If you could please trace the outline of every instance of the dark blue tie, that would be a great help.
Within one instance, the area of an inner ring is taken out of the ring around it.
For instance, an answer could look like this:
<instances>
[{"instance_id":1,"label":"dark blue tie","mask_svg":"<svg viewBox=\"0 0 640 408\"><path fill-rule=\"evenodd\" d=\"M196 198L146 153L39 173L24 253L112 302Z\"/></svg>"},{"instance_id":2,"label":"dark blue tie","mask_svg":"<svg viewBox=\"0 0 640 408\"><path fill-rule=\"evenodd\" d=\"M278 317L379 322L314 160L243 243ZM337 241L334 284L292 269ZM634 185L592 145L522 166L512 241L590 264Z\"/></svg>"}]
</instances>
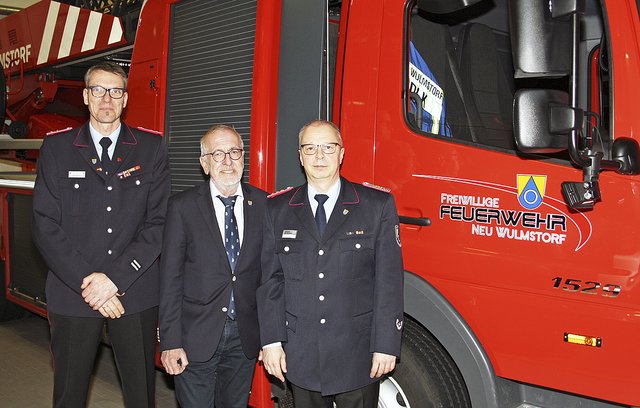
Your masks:
<instances>
[{"instance_id":1,"label":"dark blue tie","mask_svg":"<svg viewBox=\"0 0 640 408\"><path fill-rule=\"evenodd\" d=\"M237 196L226 197L218 196L225 206L225 248L232 274L235 273L236 264L240 253L240 244L237 224L234 212L234 208ZM233 290L232 291L227 314L231 319L235 320L236 316L235 304Z\"/></svg>"},{"instance_id":2,"label":"dark blue tie","mask_svg":"<svg viewBox=\"0 0 640 408\"><path fill-rule=\"evenodd\" d=\"M109 174L112 166L112 162L109 156L108 151L109 146L112 144L112 140L108 137L102 137L99 143L102 147L101 161L103 169L105 172L105 174Z\"/></svg>"},{"instance_id":3,"label":"dark blue tie","mask_svg":"<svg viewBox=\"0 0 640 408\"><path fill-rule=\"evenodd\" d=\"M329 198L328 195L322 194L316 194L314 197L317 202L318 202L318 206L316 211L315 218L316 223L319 233L320 237L322 237L327 223L326 215L324 207L324 204L327 200Z\"/></svg>"}]
</instances>

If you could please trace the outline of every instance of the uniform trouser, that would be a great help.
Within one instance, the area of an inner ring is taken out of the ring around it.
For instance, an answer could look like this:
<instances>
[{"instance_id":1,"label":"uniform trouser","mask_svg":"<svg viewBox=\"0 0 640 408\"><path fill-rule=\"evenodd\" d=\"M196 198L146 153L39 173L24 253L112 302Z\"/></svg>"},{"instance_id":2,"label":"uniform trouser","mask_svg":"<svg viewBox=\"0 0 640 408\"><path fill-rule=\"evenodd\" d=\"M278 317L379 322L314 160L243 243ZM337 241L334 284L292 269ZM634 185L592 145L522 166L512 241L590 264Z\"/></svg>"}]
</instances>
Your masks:
<instances>
[{"instance_id":1,"label":"uniform trouser","mask_svg":"<svg viewBox=\"0 0 640 408\"><path fill-rule=\"evenodd\" d=\"M336 408L376 408L378 404L379 387L380 381L376 381L371 384L355 390L343 393L332 395L322 396L320 392L310 391L292 384L292 389L294 400L295 407L314 408L333 408L335 403Z\"/></svg>"},{"instance_id":2,"label":"uniform trouser","mask_svg":"<svg viewBox=\"0 0 640 408\"><path fill-rule=\"evenodd\" d=\"M72 317L49 313L52 352L54 369L54 384L53 407L84 408L86 404L91 375L93 370L97 349L101 339L105 320L106 320L116 364L121 381L125 405L129 408L153 408L155 404L155 350L158 307L153 308L134 314L126 314L117 319L82 317Z\"/></svg>"},{"instance_id":3,"label":"uniform trouser","mask_svg":"<svg viewBox=\"0 0 640 408\"><path fill-rule=\"evenodd\" d=\"M184 372L175 377L175 386L176 396L181 407L188 408L243 408L247 407L256 360L247 358L243 351L236 320L227 319L221 337L214 355L208 361L200 362L190 361Z\"/></svg>"}]
</instances>

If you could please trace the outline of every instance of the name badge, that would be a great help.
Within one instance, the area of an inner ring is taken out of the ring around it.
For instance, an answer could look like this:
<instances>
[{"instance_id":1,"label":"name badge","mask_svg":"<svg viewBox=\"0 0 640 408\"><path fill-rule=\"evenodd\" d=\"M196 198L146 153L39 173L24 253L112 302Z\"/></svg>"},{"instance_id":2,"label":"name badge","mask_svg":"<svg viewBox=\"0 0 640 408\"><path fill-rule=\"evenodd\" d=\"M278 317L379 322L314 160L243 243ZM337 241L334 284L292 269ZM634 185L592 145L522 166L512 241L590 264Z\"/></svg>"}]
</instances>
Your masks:
<instances>
[{"instance_id":1,"label":"name badge","mask_svg":"<svg viewBox=\"0 0 640 408\"><path fill-rule=\"evenodd\" d=\"M69 171L68 174L68 178L84 178L86 177L85 172L86 171Z\"/></svg>"},{"instance_id":2,"label":"name badge","mask_svg":"<svg viewBox=\"0 0 640 408\"><path fill-rule=\"evenodd\" d=\"M282 238L293 239L295 239L297 236L297 230L283 230L282 234Z\"/></svg>"}]
</instances>

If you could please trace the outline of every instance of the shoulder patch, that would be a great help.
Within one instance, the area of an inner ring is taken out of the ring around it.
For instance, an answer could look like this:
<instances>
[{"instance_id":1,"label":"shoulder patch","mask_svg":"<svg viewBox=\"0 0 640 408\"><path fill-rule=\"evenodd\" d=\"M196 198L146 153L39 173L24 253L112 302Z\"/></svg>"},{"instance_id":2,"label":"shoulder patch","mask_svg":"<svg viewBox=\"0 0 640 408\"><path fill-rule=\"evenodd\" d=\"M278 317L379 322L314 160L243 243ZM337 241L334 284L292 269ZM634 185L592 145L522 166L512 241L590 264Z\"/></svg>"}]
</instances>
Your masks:
<instances>
[{"instance_id":1,"label":"shoulder patch","mask_svg":"<svg viewBox=\"0 0 640 408\"><path fill-rule=\"evenodd\" d=\"M44 135L48 136L67 131L74 129L72 127L68 127L66 128L65 128L48 132Z\"/></svg>"},{"instance_id":2,"label":"shoulder patch","mask_svg":"<svg viewBox=\"0 0 640 408\"><path fill-rule=\"evenodd\" d=\"M381 186L366 182L363 182L362 185L366 187L378 190L383 192L390 193L392 189Z\"/></svg>"},{"instance_id":3,"label":"shoulder patch","mask_svg":"<svg viewBox=\"0 0 640 408\"><path fill-rule=\"evenodd\" d=\"M295 187L291 186L284 189L280 190L268 195L267 198L271 198L276 197L289 191L293 189Z\"/></svg>"},{"instance_id":4,"label":"shoulder patch","mask_svg":"<svg viewBox=\"0 0 640 408\"><path fill-rule=\"evenodd\" d=\"M137 127L137 129L142 131L163 136L163 133L159 131L155 130L148 129L143 127Z\"/></svg>"}]
</instances>

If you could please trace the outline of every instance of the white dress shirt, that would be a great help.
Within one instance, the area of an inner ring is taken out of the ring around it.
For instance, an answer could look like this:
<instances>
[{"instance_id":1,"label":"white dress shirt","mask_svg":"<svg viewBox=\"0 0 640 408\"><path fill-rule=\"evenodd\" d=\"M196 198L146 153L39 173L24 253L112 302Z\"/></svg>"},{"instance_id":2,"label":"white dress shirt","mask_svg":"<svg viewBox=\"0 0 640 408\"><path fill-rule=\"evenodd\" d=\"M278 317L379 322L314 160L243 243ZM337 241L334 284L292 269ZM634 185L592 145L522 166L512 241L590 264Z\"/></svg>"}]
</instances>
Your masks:
<instances>
[{"instance_id":1,"label":"white dress shirt","mask_svg":"<svg viewBox=\"0 0 640 408\"><path fill-rule=\"evenodd\" d=\"M108 154L110 159L113 159L114 152L121 128L121 124L109 135L101 135L89 122L89 128L92 140L96 149L98 156L98 158L102 157L102 146L100 145L100 141L103 137L107 137L111 139L112 143L108 148Z\"/></svg>"},{"instance_id":2,"label":"white dress shirt","mask_svg":"<svg viewBox=\"0 0 640 408\"><path fill-rule=\"evenodd\" d=\"M211 179L209 179L212 199L219 228L223 243L225 239L225 206L218 196L222 196L225 197L217 188ZM244 198L242 189L239 185L236 192L229 196L237 195L234 207L234 213L237 224L239 236L240 246L242 246L244 229L243 204Z\"/></svg>"}]
</instances>

